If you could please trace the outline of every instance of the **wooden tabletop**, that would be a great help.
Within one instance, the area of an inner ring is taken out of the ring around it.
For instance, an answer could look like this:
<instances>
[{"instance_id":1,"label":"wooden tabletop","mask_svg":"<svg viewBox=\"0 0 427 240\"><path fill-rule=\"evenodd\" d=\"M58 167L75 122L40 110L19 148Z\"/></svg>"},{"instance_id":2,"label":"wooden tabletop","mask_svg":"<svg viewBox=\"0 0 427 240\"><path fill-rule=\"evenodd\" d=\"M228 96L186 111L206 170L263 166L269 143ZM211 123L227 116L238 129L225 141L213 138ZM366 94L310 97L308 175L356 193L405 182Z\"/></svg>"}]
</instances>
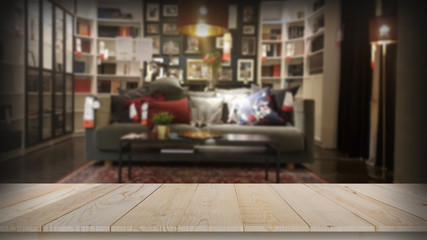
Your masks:
<instances>
[{"instance_id":1,"label":"wooden tabletop","mask_svg":"<svg viewBox=\"0 0 427 240\"><path fill-rule=\"evenodd\" d=\"M415 184L1 184L0 189L0 232L177 232L337 232L413 232L418 231L427 232L427 185Z\"/></svg>"}]
</instances>

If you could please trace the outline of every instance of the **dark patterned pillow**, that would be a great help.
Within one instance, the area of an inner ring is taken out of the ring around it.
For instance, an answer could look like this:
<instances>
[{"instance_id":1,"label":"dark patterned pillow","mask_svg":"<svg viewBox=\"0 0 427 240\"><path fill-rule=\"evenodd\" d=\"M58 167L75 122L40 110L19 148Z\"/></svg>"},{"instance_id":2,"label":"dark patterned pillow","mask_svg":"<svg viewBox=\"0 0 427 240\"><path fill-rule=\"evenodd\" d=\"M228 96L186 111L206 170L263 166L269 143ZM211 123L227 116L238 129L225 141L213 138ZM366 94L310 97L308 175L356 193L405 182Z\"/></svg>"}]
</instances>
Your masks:
<instances>
[{"instance_id":1,"label":"dark patterned pillow","mask_svg":"<svg viewBox=\"0 0 427 240\"><path fill-rule=\"evenodd\" d=\"M259 91L249 96L246 101L242 101L237 113L238 117L238 123L241 125L283 125L283 119L274 111L269 107L271 101L269 88L264 88Z\"/></svg>"}]
</instances>

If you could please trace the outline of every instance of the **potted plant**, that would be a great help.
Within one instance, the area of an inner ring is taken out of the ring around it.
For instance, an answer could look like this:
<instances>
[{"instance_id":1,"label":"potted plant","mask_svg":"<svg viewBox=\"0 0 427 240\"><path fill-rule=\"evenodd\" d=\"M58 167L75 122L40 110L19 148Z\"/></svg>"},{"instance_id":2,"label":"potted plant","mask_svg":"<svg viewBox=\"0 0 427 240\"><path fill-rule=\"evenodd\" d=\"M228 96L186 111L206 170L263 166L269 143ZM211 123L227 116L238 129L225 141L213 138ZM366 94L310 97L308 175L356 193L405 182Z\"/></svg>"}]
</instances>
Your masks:
<instances>
[{"instance_id":1,"label":"potted plant","mask_svg":"<svg viewBox=\"0 0 427 240\"><path fill-rule=\"evenodd\" d=\"M168 112L160 112L158 113L153 115L153 121L156 125L157 126L158 138L161 139L166 139L168 136L169 130L169 126L168 126L172 121L174 117L173 115Z\"/></svg>"}]
</instances>

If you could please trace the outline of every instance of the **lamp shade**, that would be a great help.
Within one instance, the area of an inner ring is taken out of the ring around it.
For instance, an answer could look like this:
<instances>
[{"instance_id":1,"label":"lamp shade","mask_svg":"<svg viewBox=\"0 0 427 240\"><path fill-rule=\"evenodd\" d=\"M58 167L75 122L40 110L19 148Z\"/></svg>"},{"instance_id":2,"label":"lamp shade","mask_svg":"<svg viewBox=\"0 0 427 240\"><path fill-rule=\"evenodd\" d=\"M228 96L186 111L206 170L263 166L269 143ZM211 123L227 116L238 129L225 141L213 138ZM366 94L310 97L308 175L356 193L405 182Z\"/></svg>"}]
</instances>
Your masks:
<instances>
[{"instance_id":1,"label":"lamp shade","mask_svg":"<svg viewBox=\"0 0 427 240\"><path fill-rule=\"evenodd\" d=\"M377 17L375 18L370 20L370 42L373 44L386 44L393 43L397 42L397 22L396 18L392 17Z\"/></svg>"},{"instance_id":2,"label":"lamp shade","mask_svg":"<svg viewBox=\"0 0 427 240\"><path fill-rule=\"evenodd\" d=\"M177 21L178 31L184 34L204 37L205 36L217 36L225 34L228 30L229 0L178 0L178 7L179 11Z\"/></svg>"}]
</instances>

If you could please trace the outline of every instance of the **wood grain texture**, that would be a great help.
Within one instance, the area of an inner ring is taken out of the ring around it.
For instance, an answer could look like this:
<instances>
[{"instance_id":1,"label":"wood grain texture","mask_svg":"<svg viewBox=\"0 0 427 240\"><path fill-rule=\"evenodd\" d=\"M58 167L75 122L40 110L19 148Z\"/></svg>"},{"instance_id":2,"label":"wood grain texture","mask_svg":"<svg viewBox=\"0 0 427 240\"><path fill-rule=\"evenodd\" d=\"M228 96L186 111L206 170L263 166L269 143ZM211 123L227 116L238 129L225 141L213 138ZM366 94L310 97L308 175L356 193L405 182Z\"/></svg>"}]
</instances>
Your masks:
<instances>
[{"instance_id":1,"label":"wood grain texture","mask_svg":"<svg viewBox=\"0 0 427 240\"><path fill-rule=\"evenodd\" d=\"M66 198L61 201L57 201L51 204L35 210L0 224L0 231L8 231L31 232L40 232L43 225L60 217L84 205L89 203L98 198L120 187L120 185L106 184L100 185L93 185L93 187L77 193Z\"/></svg>"},{"instance_id":2,"label":"wood grain texture","mask_svg":"<svg viewBox=\"0 0 427 240\"><path fill-rule=\"evenodd\" d=\"M375 227L371 224L358 217L349 211L332 201L319 194L307 186L299 184L276 184L272 186L281 197L299 214L310 227L310 231L322 232L325 231L335 231L342 232L355 231L360 232L375 231Z\"/></svg>"},{"instance_id":3,"label":"wood grain texture","mask_svg":"<svg viewBox=\"0 0 427 240\"><path fill-rule=\"evenodd\" d=\"M346 186L322 184L311 184L306 186L308 186L329 199L336 202L345 208L372 224L376 226L376 231L400 231L404 232L409 231L427 231L427 222L420 218L407 213L404 211L354 191Z\"/></svg>"},{"instance_id":4,"label":"wood grain texture","mask_svg":"<svg viewBox=\"0 0 427 240\"><path fill-rule=\"evenodd\" d=\"M54 231L57 232L69 231L80 232L86 232L90 231L95 232L110 232L110 226L130 210L142 201L160 186L160 184L149 184L145 185L141 184L126 184L119 188L61 217L43 226L43 231L48 232Z\"/></svg>"},{"instance_id":5,"label":"wood grain texture","mask_svg":"<svg viewBox=\"0 0 427 240\"><path fill-rule=\"evenodd\" d=\"M51 184L52 185L47 185L47 189L55 189L52 191L50 191L43 195L38 196L27 199L28 195L24 194L26 200L21 201L20 198L14 199L15 203L7 207L0 209L0 223L10 220L14 218L30 212L48 205L61 200L81 191L88 189L93 187L93 185L87 184L63 184L59 185Z\"/></svg>"},{"instance_id":6,"label":"wood grain texture","mask_svg":"<svg viewBox=\"0 0 427 240\"><path fill-rule=\"evenodd\" d=\"M182 217L192 198L197 186L196 184L171 184L167 185L164 185L157 190L140 204L130 211L115 223L111 228L111 232L130 232L139 231L162 232L175 232Z\"/></svg>"},{"instance_id":7,"label":"wood grain texture","mask_svg":"<svg viewBox=\"0 0 427 240\"><path fill-rule=\"evenodd\" d=\"M377 186L381 186L379 187L385 188L394 192L398 194L404 194L412 198L415 198L420 200L421 201L427 201L427 184L374 184Z\"/></svg>"},{"instance_id":8,"label":"wood grain texture","mask_svg":"<svg viewBox=\"0 0 427 240\"><path fill-rule=\"evenodd\" d=\"M2 196L0 199L0 208L4 208L18 203L26 201L30 199L36 198L41 196L63 188L65 187L61 185L51 184L2 184L0 188L0 196Z\"/></svg>"},{"instance_id":9,"label":"wood grain texture","mask_svg":"<svg viewBox=\"0 0 427 240\"><path fill-rule=\"evenodd\" d=\"M243 225L240 213L235 189L233 184L199 184L194 194L189 206L186 210L178 226L178 231L190 231L194 232L203 231L213 232L228 231L234 231L238 232L243 231Z\"/></svg>"},{"instance_id":10,"label":"wood grain texture","mask_svg":"<svg viewBox=\"0 0 427 240\"><path fill-rule=\"evenodd\" d=\"M240 184L235 186L245 231L268 231L272 232L295 231L309 231L309 228L304 221L271 187L270 185L262 184Z\"/></svg>"},{"instance_id":11,"label":"wood grain texture","mask_svg":"<svg viewBox=\"0 0 427 240\"><path fill-rule=\"evenodd\" d=\"M411 214L422 218L427 221L427 201L423 201L417 198L412 197L405 194L399 194L395 192L379 186L374 185L358 184L353 184L349 185L344 185L355 191L395 207L407 212Z\"/></svg>"}]
</instances>

